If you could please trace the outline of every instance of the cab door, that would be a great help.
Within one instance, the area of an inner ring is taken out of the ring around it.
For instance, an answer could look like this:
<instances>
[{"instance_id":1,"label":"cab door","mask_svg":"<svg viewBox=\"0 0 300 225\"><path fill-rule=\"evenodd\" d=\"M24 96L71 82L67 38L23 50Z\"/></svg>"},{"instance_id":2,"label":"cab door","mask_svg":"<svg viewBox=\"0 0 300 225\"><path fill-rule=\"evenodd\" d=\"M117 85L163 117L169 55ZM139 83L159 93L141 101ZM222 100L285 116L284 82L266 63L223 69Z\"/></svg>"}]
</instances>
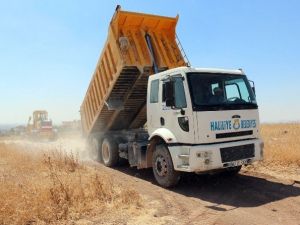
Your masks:
<instances>
[{"instance_id":1,"label":"cab door","mask_svg":"<svg viewBox=\"0 0 300 225\"><path fill-rule=\"evenodd\" d=\"M161 100L161 115L159 119L161 128L162 126L168 129L176 136L177 142L182 143L194 143L194 125L192 109L190 100L189 95L187 83L185 77L181 74L175 74L170 76L170 79L166 79L160 84L161 94L160 98ZM173 105L170 105L169 98L172 97L173 99ZM167 96L171 94L174 96Z\"/></svg>"}]
</instances>

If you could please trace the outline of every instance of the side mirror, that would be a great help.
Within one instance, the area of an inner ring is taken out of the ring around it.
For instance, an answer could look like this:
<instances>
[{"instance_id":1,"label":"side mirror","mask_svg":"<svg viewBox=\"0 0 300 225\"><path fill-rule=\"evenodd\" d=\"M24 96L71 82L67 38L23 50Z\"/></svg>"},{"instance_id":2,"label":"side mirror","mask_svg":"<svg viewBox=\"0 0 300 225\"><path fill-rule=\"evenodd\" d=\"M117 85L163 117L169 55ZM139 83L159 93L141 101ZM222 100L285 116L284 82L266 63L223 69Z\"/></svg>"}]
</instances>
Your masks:
<instances>
[{"instance_id":1,"label":"side mirror","mask_svg":"<svg viewBox=\"0 0 300 225\"><path fill-rule=\"evenodd\" d=\"M171 80L165 83L165 89L166 105L168 107L173 107L175 106L174 89L174 81Z\"/></svg>"},{"instance_id":2,"label":"side mirror","mask_svg":"<svg viewBox=\"0 0 300 225\"><path fill-rule=\"evenodd\" d=\"M248 80L251 85L251 88L254 94L255 94L255 85L254 81Z\"/></svg>"}]
</instances>

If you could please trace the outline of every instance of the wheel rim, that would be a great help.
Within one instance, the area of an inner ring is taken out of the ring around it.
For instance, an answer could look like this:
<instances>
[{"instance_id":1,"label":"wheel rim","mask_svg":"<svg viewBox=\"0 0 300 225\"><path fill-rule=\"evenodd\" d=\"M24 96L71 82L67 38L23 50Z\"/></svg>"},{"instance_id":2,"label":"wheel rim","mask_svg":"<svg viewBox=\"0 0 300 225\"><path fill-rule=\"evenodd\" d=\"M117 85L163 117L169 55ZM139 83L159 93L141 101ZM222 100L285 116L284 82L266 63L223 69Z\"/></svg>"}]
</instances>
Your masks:
<instances>
[{"instance_id":1,"label":"wheel rim","mask_svg":"<svg viewBox=\"0 0 300 225\"><path fill-rule=\"evenodd\" d=\"M109 147L107 143L103 143L102 150L102 158L104 162L104 163L108 163L109 161L110 154L109 149Z\"/></svg>"},{"instance_id":2,"label":"wheel rim","mask_svg":"<svg viewBox=\"0 0 300 225\"><path fill-rule=\"evenodd\" d=\"M167 167L167 163L164 157L160 155L156 157L155 166L155 170L158 175L162 177L167 175L168 168Z\"/></svg>"}]
</instances>

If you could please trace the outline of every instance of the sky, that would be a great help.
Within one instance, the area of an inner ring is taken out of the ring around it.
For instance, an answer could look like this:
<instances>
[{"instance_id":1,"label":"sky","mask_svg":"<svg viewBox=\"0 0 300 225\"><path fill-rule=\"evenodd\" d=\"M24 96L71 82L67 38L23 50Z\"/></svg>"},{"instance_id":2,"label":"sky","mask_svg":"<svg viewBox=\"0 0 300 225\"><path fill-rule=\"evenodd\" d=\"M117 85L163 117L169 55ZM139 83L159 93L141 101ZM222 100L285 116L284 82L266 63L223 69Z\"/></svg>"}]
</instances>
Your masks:
<instances>
[{"instance_id":1,"label":"sky","mask_svg":"<svg viewBox=\"0 0 300 225\"><path fill-rule=\"evenodd\" d=\"M299 67L300 59L300 0L285 0L253 0L249 1L233 0L220 1L216 0L138 0L117 1L113 0L102 1L96 0L25 0L14 0L6 1L0 0L0 124L26 124L29 117L35 109L46 109L54 123L58 125L62 121L80 119L79 109L107 36L108 25L114 12L116 5L121 5L123 10L141 12L175 17L179 13L179 20L176 31L192 65L196 67L210 67L234 69L243 68L249 79L255 81L257 98L261 122L285 122L300 121L300 71Z\"/></svg>"}]
</instances>

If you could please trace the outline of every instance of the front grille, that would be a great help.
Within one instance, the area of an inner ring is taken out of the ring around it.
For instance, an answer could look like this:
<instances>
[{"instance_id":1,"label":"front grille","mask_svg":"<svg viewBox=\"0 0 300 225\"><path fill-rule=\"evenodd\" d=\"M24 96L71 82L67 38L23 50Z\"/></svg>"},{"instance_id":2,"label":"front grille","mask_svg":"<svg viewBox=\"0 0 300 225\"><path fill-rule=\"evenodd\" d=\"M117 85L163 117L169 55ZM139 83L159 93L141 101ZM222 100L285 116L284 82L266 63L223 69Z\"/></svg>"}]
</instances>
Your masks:
<instances>
[{"instance_id":1,"label":"front grille","mask_svg":"<svg viewBox=\"0 0 300 225\"><path fill-rule=\"evenodd\" d=\"M222 162L223 163L239 160L244 159L251 158L255 156L254 153L255 148L254 144L246 144L248 145L236 146L232 147L220 148L220 150Z\"/></svg>"},{"instance_id":2,"label":"front grille","mask_svg":"<svg viewBox=\"0 0 300 225\"><path fill-rule=\"evenodd\" d=\"M233 132L227 133L220 133L216 134L216 138L218 139L223 138L227 138L234 137L243 136L252 135L253 133L253 131L252 130L248 130L248 131Z\"/></svg>"}]
</instances>

